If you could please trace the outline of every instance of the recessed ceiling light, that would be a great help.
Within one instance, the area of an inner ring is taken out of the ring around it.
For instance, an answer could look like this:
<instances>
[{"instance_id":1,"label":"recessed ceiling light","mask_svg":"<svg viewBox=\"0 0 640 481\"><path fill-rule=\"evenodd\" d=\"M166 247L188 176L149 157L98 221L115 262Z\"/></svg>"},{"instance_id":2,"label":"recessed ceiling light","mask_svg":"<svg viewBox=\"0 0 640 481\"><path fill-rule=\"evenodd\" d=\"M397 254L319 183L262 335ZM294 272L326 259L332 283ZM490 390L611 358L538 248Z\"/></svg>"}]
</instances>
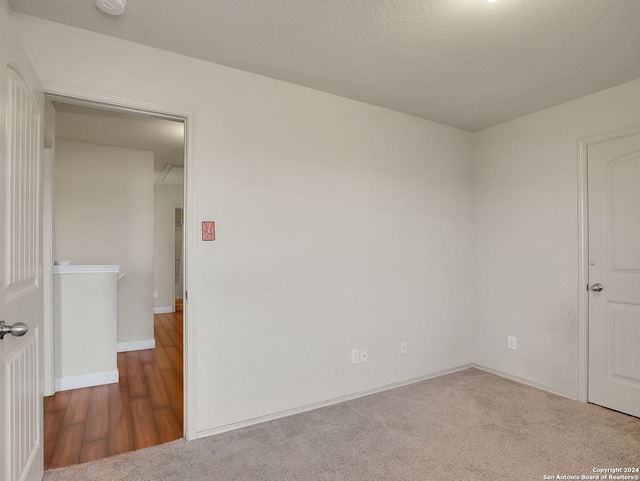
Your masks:
<instances>
[{"instance_id":1,"label":"recessed ceiling light","mask_svg":"<svg viewBox=\"0 0 640 481\"><path fill-rule=\"evenodd\" d=\"M95 3L98 8L104 12L111 15L121 15L124 13L126 6L126 0L95 0Z\"/></svg>"},{"instance_id":2,"label":"recessed ceiling light","mask_svg":"<svg viewBox=\"0 0 640 481\"><path fill-rule=\"evenodd\" d=\"M493 3L497 2L497 0L488 0L489 3Z\"/></svg>"}]
</instances>

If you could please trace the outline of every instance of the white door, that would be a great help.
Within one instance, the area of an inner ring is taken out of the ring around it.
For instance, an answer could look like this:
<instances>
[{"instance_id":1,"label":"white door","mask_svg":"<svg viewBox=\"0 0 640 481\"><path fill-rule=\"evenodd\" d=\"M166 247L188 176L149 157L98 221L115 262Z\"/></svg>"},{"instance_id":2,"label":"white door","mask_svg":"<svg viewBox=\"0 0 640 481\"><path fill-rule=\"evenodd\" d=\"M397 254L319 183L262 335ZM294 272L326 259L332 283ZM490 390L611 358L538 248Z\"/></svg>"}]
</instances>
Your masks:
<instances>
[{"instance_id":1,"label":"white door","mask_svg":"<svg viewBox=\"0 0 640 481\"><path fill-rule=\"evenodd\" d=\"M0 479L4 481L36 481L42 478L43 470L41 330L43 307L41 283L42 263L42 223L41 114L44 99L41 92L36 96L32 93L40 89L28 61L11 30L8 12L0 5L0 102L0 277L3 281L0 296L0 318L8 326L15 326L21 322L27 324L28 332L19 338L7 333L0 342Z\"/></svg>"},{"instance_id":2,"label":"white door","mask_svg":"<svg viewBox=\"0 0 640 481\"><path fill-rule=\"evenodd\" d=\"M589 269L589 364L588 397L589 402L640 417L640 133L588 147Z\"/></svg>"}]
</instances>

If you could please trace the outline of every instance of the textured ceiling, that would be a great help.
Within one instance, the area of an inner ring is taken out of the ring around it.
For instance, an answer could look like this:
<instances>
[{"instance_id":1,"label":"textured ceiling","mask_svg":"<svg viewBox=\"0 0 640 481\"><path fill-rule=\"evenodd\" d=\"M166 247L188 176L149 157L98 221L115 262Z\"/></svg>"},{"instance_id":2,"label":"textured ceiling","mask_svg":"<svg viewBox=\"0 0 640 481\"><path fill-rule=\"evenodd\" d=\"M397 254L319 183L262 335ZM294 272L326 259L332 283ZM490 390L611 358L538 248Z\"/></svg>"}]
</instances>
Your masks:
<instances>
[{"instance_id":1,"label":"textured ceiling","mask_svg":"<svg viewBox=\"0 0 640 481\"><path fill-rule=\"evenodd\" d=\"M14 11L90 30L279 79L422 117L471 131L475 131L640 77L640 0L499 0L494 3L480 0L129 0L125 15L113 18L97 9L93 0L8 0Z\"/></svg>"}]
</instances>

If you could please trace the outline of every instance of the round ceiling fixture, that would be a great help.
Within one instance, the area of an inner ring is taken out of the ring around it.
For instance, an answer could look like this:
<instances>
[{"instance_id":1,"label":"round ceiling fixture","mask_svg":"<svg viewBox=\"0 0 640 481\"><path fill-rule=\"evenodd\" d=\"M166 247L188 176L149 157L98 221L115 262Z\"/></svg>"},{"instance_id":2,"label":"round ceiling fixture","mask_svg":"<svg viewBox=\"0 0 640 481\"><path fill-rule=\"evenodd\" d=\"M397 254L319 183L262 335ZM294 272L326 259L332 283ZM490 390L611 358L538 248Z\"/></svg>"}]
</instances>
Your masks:
<instances>
[{"instance_id":1,"label":"round ceiling fixture","mask_svg":"<svg viewBox=\"0 0 640 481\"><path fill-rule=\"evenodd\" d=\"M116 15L121 15L124 13L126 6L126 0L95 0L95 4L99 9L108 14L118 16Z\"/></svg>"}]
</instances>

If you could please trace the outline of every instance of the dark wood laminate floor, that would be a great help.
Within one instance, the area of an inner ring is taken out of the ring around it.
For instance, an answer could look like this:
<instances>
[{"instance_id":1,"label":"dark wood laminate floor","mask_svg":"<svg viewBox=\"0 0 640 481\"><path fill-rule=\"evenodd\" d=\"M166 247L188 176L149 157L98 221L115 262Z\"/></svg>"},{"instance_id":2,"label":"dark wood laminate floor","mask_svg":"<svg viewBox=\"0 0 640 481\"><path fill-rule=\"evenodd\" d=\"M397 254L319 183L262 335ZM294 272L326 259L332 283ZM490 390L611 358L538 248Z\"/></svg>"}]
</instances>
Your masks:
<instances>
[{"instance_id":1,"label":"dark wood laminate floor","mask_svg":"<svg viewBox=\"0 0 640 481\"><path fill-rule=\"evenodd\" d=\"M64 467L167 442L181 438L183 433L183 317L180 311L173 314L160 314L154 316L156 348L146 350L118 353L118 367L120 378L119 383L59 392L44 399L44 457L45 469Z\"/></svg>"}]
</instances>

